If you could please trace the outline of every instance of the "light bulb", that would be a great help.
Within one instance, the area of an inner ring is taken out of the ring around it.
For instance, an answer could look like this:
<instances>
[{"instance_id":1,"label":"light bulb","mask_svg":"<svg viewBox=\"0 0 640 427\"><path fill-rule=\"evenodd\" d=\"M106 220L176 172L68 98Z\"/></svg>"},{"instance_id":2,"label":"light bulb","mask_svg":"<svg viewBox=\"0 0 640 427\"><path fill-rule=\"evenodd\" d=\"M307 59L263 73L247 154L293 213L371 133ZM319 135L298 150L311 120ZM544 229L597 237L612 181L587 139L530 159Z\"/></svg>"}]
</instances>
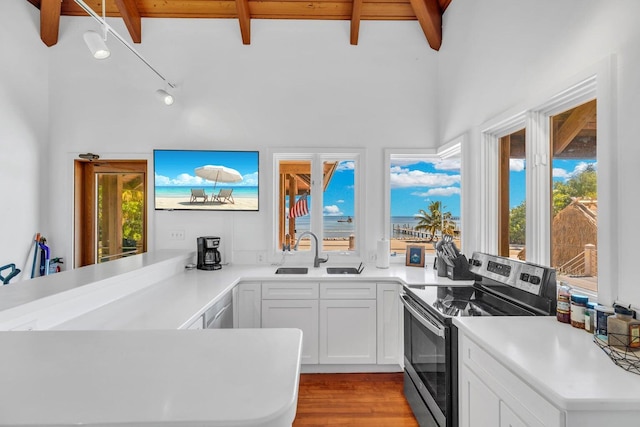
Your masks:
<instances>
[{"instance_id":1,"label":"light bulb","mask_svg":"<svg viewBox=\"0 0 640 427\"><path fill-rule=\"evenodd\" d=\"M157 98L158 97L165 105L169 106L173 104L174 102L174 97L166 91L162 89L160 89L156 91Z\"/></svg>"},{"instance_id":2,"label":"light bulb","mask_svg":"<svg viewBox=\"0 0 640 427\"><path fill-rule=\"evenodd\" d=\"M105 59L110 56L110 52L104 40L97 32L93 31L88 31L84 33L83 37L87 46L95 59Z\"/></svg>"}]
</instances>

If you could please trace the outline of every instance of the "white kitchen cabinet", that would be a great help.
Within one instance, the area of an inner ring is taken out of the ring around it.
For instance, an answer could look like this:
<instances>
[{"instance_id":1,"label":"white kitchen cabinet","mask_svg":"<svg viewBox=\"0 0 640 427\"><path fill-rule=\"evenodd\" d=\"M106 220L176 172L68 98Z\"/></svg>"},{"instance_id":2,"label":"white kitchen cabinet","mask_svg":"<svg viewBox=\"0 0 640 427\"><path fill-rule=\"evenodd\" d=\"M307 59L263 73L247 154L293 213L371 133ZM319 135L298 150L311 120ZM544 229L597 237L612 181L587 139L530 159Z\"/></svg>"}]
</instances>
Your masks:
<instances>
[{"instance_id":1,"label":"white kitchen cabinet","mask_svg":"<svg viewBox=\"0 0 640 427\"><path fill-rule=\"evenodd\" d=\"M563 412L521 380L462 332L459 336L459 382L460 388L459 397L460 427L482 427L489 426L512 427L565 427L565 416Z\"/></svg>"},{"instance_id":2,"label":"white kitchen cabinet","mask_svg":"<svg viewBox=\"0 0 640 427\"><path fill-rule=\"evenodd\" d=\"M197 330L204 329L204 317L205 316L201 315L187 327L187 329L192 330Z\"/></svg>"},{"instance_id":3,"label":"white kitchen cabinet","mask_svg":"<svg viewBox=\"0 0 640 427\"><path fill-rule=\"evenodd\" d=\"M303 334L303 343L301 363L306 364L318 364L318 317L319 301L316 299L303 299L299 300L289 299L262 299L262 328L297 328L302 330Z\"/></svg>"},{"instance_id":4,"label":"white kitchen cabinet","mask_svg":"<svg viewBox=\"0 0 640 427\"><path fill-rule=\"evenodd\" d=\"M393 283L377 283L377 364L399 364L402 353L402 316L401 303L399 297L401 285Z\"/></svg>"},{"instance_id":5,"label":"white kitchen cabinet","mask_svg":"<svg viewBox=\"0 0 640 427\"><path fill-rule=\"evenodd\" d=\"M362 300L331 300L320 300L319 355L319 364L376 364L376 299Z\"/></svg>"},{"instance_id":6,"label":"white kitchen cabinet","mask_svg":"<svg viewBox=\"0 0 640 427\"><path fill-rule=\"evenodd\" d=\"M234 328L261 328L261 283L257 282L241 282L234 290Z\"/></svg>"}]
</instances>

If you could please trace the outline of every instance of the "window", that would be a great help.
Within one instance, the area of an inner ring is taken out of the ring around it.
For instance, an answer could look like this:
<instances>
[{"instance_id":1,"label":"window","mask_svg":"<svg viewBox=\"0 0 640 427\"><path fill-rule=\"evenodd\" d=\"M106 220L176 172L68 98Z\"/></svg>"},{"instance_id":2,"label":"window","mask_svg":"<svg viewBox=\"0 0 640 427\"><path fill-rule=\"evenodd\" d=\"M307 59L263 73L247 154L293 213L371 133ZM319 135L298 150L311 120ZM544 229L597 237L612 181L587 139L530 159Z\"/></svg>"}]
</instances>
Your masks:
<instances>
[{"instance_id":1,"label":"window","mask_svg":"<svg viewBox=\"0 0 640 427\"><path fill-rule=\"evenodd\" d=\"M552 209L551 232L551 266L556 269L559 279L571 285L597 292L597 240L598 218L596 134L597 132L596 99L550 117L550 134L552 161L552 184L551 201Z\"/></svg>"},{"instance_id":2,"label":"window","mask_svg":"<svg viewBox=\"0 0 640 427\"><path fill-rule=\"evenodd\" d=\"M459 147L453 156L444 158L436 154L403 154L389 153L389 236L392 256L405 254L407 244L423 244L427 253L435 253L434 244L445 234L453 235L455 244L460 248L461 231L460 222L460 202L461 184Z\"/></svg>"},{"instance_id":3,"label":"window","mask_svg":"<svg viewBox=\"0 0 640 427\"><path fill-rule=\"evenodd\" d=\"M292 248L298 243L298 250L304 252L313 249L312 237L307 233L300 239L301 235L306 232L311 232L318 238L321 251L345 254L358 254L362 246L361 218L359 206L359 153L288 153L274 153L274 167L277 172L277 183L275 217L277 234L275 240L277 250Z\"/></svg>"},{"instance_id":4,"label":"window","mask_svg":"<svg viewBox=\"0 0 640 427\"><path fill-rule=\"evenodd\" d=\"M526 220L526 192L525 167L526 163L525 152L525 129L521 129L499 139L500 160L498 181L499 181L498 201L499 205L498 230L499 234L498 243L498 255L525 260Z\"/></svg>"}]
</instances>

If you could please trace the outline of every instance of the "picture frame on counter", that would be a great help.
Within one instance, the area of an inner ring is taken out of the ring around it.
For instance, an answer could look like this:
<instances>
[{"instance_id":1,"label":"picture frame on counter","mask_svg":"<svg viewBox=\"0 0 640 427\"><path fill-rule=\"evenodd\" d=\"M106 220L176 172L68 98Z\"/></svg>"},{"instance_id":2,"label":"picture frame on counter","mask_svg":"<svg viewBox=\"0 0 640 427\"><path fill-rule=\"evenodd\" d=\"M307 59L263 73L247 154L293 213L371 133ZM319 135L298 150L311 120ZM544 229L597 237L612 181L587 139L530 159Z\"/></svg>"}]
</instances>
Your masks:
<instances>
[{"instance_id":1,"label":"picture frame on counter","mask_svg":"<svg viewBox=\"0 0 640 427\"><path fill-rule=\"evenodd\" d=\"M407 245L406 250L406 266L423 267L425 266L425 247L420 245Z\"/></svg>"}]
</instances>

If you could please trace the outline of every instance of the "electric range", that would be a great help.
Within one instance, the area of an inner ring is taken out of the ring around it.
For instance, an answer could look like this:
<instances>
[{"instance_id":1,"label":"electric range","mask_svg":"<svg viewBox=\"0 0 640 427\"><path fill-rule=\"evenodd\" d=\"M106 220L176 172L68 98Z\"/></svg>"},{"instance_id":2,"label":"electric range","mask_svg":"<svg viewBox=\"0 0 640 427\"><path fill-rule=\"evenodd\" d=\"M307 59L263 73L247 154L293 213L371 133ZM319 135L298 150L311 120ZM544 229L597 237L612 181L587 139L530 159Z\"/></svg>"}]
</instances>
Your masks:
<instances>
[{"instance_id":1,"label":"electric range","mask_svg":"<svg viewBox=\"0 0 640 427\"><path fill-rule=\"evenodd\" d=\"M458 423L458 347L457 330L451 320L458 316L516 316L555 315L556 303L556 284L555 269L498 256L475 252L468 261L469 269L475 276L473 286L437 286L417 285L405 286L401 296L404 307L405 394L421 427L456 427Z\"/></svg>"}]
</instances>

